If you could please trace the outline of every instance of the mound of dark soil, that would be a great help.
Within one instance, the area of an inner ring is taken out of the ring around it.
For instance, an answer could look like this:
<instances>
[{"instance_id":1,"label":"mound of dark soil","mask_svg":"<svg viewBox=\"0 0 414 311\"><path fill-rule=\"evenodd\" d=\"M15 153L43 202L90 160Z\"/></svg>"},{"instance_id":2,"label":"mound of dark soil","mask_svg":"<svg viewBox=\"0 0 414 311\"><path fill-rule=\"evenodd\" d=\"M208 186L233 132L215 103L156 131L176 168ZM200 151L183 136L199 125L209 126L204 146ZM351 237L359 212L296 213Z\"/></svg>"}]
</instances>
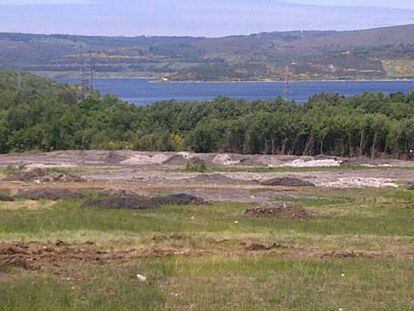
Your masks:
<instances>
[{"instance_id":1,"label":"mound of dark soil","mask_svg":"<svg viewBox=\"0 0 414 311\"><path fill-rule=\"evenodd\" d=\"M234 184L238 181L228 177L221 174L201 174L197 176L189 179L187 180L193 183L214 184Z\"/></svg>"},{"instance_id":2,"label":"mound of dark soil","mask_svg":"<svg viewBox=\"0 0 414 311\"><path fill-rule=\"evenodd\" d=\"M186 160L184 156L177 154L179 155L174 155L162 163L165 165L171 165L182 166L186 164L187 158Z\"/></svg>"},{"instance_id":3,"label":"mound of dark soil","mask_svg":"<svg viewBox=\"0 0 414 311\"><path fill-rule=\"evenodd\" d=\"M76 175L70 174L62 174L56 173L50 174L45 170L38 168L17 172L9 175L4 179L7 181L21 181L26 182L37 181L42 183L51 182L85 182L86 180Z\"/></svg>"},{"instance_id":4,"label":"mound of dark soil","mask_svg":"<svg viewBox=\"0 0 414 311\"><path fill-rule=\"evenodd\" d=\"M54 201L63 200L80 199L84 198L84 194L77 190L64 189L54 188L41 188L43 189L20 190L13 198L20 198L30 200L50 200Z\"/></svg>"},{"instance_id":5,"label":"mound of dark soil","mask_svg":"<svg viewBox=\"0 0 414 311\"><path fill-rule=\"evenodd\" d=\"M140 196L132 195L124 194L126 195L120 195L105 197L107 198L89 200L85 201L82 206L85 207L113 208L114 209L144 209L155 208L160 206L159 202L156 201L150 198Z\"/></svg>"},{"instance_id":6,"label":"mound of dark soil","mask_svg":"<svg viewBox=\"0 0 414 311\"><path fill-rule=\"evenodd\" d=\"M240 165L243 166L258 166L262 165L261 163L256 160L252 158L244 158L240 160Z\"/></svg>"},{"instance_id":7,"label":"mound of dark soil","mask_svg":"<svg viewBox=\"0 0 414 311\"><path fill-rule=\"evenodd\" d=\"M205 204L205 201L197 197L191 195L185 194L175 194L159 197L152 198L135 195L127 194L118 194L120 195L109 196L105 198L100 199L88 200L81 206L86 207L99 207L103 208L126 209L136 209L140 210L153 208L157 208L163 205L196 205Z\"/></svg>"},{"instance_id":8,"label":"mound of dark soil","mask_svg":"<svg viewBox=\"0 0 414 311\"><path fill-rule=\"evenodd\" d=\"M8 181L33 181L41 178L49 174L45 170L38 168L34 168L36 169L22 171L10 174L3 180Z\"/></svg>"},{"instance_id":9,"label":"mound of dark soil","mask_svg":"<svg viewBox=\"0 0 414 311\"><path fill-rule=\"evenodd\" d=\"M110 164L118 164L123 161L127 159L128 159L128 157L115 151L111 151L107 154L106 158L106 162Z\"/></svg>"},{"instance_id":10,"label":"mound of dark soil","mask_svg":"<svg viewBox=\"0 0 414 311\"><path fill-rule=\"evenodd\" d=\"M276 186L295 187L314 187L316 186L312 183L298 178L286 177L283 177L279 178L275 178L261 182L260 184L266 186Z\"/></svg>"},{"instance_id":11,"label":"mound of dark soil","mask_svg":"<svg viewBox=\"0 0 414 311\"><path fill-rule=\"evenodd\" d=\"M246 210L245 214L246 216L255 217L276 218L299 219L308 219L313 216L303 208L294 204L290 205L281 206L275 207L258 207Z\"/></svg>"},{"instance_id":12,"label":"mound of dark soil","mask_svg":"<svg viewBox=\"0 0 414 311\"><path fill-rule=\"evenodd\" d=\"M181 193L179 194L173 194L158 198L154 198L154 200L158 200L161 205L199 205L206 204L206 202L202 199L198 197L187 194Z\"/></svg>"},{"instance_id":13,"label":"mound of dark soil","mask_svg":"<svg viewBox=\"0 0 414 311\"><path fill-rule=\"evenodd\" d=\"M197 157L191 157L193 158L186 159L186 164L191 165L197 166L202 165L206 165L206 162L203 160Z\"/></svg>"},{"instance_id":14,"label":"mound of dark soil","mask_svg":"<svg viewBox=\"0 0 414 311\"><path fill-rule=\"evenodd\" d=\"M15 200L13 197L8 196L1 194L0 195L0 202L11 202Z\"/></svg>"}]
</instances>

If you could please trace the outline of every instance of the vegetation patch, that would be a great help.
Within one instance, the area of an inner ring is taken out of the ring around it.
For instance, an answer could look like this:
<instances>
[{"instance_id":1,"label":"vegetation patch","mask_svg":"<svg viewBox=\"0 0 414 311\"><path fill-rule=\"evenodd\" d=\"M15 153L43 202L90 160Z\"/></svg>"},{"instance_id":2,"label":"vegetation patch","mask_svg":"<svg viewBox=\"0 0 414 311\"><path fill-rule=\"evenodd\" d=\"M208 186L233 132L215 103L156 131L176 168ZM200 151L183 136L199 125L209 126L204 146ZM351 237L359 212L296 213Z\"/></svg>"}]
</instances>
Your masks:
<instances>
[{"instance_id":1,"label":"vegetation patch","mask_svg":"<svg viewBox=\"0 0 414 311\"><path fill-rule=\"evenodd\" d=\"M35 210L44 208L48 208L52 207L55 203L54 201L40 200L14 200L12 201L0 202L0 210L16 210L23 209Z\"/></svg>"}]
</instances>

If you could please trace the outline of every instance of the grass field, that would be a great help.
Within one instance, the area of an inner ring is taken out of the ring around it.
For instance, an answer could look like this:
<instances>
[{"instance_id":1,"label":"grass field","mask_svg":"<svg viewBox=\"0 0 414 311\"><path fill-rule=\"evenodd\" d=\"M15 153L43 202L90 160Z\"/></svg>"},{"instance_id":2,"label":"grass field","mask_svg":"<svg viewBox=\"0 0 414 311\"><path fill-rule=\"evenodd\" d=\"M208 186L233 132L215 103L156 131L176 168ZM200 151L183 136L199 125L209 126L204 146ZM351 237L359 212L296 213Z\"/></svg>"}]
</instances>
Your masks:
<instances>
[{"instance_id":1,"label":"grass field","mask_svg":"<svg viewBox=\"0 0 414 311\"><path fill-rule=\"evenodd\" d=\"M243 214L249 204L219 203L197 206L169 206L142 211L83 208L78 200L61 201L56 203L23 201L0 203L0 244L37 242L53 246L59 239L71 245L86 245L110 253L131 252L132 256L100 262L62 257L53 262L41 262L35 270L14 265L0 264L0 310L414 310L414 191L390 189L338 190L300 189L303 197L294 200L313 215L310 219L281 219L248 217ZM146 282L141 282L135 277L138 273L147 276Z\"/></svg>"}]
</instances>

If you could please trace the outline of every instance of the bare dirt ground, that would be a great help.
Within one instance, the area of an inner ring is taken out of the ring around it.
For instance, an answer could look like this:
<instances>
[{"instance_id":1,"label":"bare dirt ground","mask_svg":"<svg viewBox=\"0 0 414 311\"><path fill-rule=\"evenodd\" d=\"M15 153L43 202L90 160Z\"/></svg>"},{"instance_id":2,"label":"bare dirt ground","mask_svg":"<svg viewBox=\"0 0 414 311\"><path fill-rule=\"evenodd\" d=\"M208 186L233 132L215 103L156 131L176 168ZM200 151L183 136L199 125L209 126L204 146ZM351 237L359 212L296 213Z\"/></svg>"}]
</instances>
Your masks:
<instances>
[{"instance_id":1,"label":"bare dirt ground","mask_svg":"<svg viewBox=\"0 0 414 311\"><path fill-rule=\"evenodd\" d=\"M318 156L314 157L306 156L301 157L297 156L261 155L217 154L200 154L184 152L147 152L125 151L58 151L47 153L31 153L0 155L0 166L15 165L24 165L32 167L46 168L55 167L62 168L85 167L135 167L150 166L155 167L159 166L172 167L185 165L187 160L192 159L199 159L204 161L208 166L227 167L235 166L244 167L297 167L301 168L312 167L338 167L342 165L362 165L368 167L414 167L414 161L407 161L392 159L346 158L323 156Z\"/></svg>"},{"instance_id":2,"label":"bare dirt ground","mask_svg":"<svg viewBox=\"0 0 414 311\"><path fill-rule=\"evenodd\" d=\"M310 157L224 154L198 154L183 152L166 152L162 153L125 151L60 151L48 153L32 153L0 155L0 167L5 171L0 187L16 191L27 190L37 185L52 185L57 188L61 183L65 189L77 188L120 189L132 191L148 191L152 189L160 189L169 192L179 191L191 195L196 195L208 201L251 202L265 203L271 201L276 197L294 197L292 188L298 186L302 187L313 186L320 188L392 188L405 187L414 181L414 161L405 161L389 159L379 159L356 158L348 159L332 157ZM186 170L187 162L194 159L204 162L208 171L203 173ZM250 192L260 189L263 193L254 195Z\"/></svg>"},{"instance_id":3,"label":"bare dirt ground","mask_svg":"<svg viewBox=\"0 0 414 311\"><path fill-rule=\"evenodd\" d=\"M2 193L3 201L13 198L29 200L83 198L84 190L95 189L108 192L121 191L130 195L150 197L154 191L170 194L193 196L207 202L231 202L254 203L275 208L275 201L294 200L300 198L312 198L312 194L296 191L305 188L349 189L358 188L392 188L407 187L414 179L414 162L395 160L346 159L323 157L309 157L219 154L161 153L125 151L61 151L49 153L33 153L0 155L0 169L3 168L3 176L0 176L0 188L9 193ZM188 161L195 159L202 161L206 164L208 171L204 173L185 170Z\"/></svg>"},{"instance_id":4,"label":"bare dirt ground","mask_svg":"<svg viewBox=\"0 0 414 311\"><path fill-rule=\"evenodd\" d=\"M196 256L210 255L215 253L213 249L177 249L157 247L147 248L136 248L109 252L96 246L94 242L87 241L81 244L71 244L58 240L53 244L33 241L28 243L0 243L0 264L31 270L38 270L53 269L62 272L65 265L72 262L90 263L99 265L111 263L119 263L126 262L134 258L157 257L167 257L175 255ZM396 254L389 252L343 251L329 251L313 248L306 248L288 247L275 243L267 245L255 242L249 242L241 241L236 249L227 255L237 256L242 254L246 255L256 252L268 252L277 253L284 258L290 259L297 258L331 259L366 258L374 259L377 258L398 258L414 260L414 253L408 252ZM218 245L223 241L215 241Z\"/></svg>"}]
</instances>

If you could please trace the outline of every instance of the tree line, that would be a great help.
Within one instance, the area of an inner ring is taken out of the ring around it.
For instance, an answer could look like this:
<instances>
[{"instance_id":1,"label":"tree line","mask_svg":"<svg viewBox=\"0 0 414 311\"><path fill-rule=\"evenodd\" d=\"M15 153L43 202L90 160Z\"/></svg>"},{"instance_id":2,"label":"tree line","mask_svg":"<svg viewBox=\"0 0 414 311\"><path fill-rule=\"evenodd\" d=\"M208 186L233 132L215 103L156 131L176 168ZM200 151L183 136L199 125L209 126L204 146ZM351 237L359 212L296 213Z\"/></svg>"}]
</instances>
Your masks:
<instances>
[{"instance_id":1,"label":"tree line","mask_svg":"<svg viewBox=\"0 0 414 311\"><path fill-rule=\"evenodd\" d=\"M181 102L169 101L140 107L124 102L113 96L102 97L96 92L85 97L84 91L75 86L61 84L26 73L19 75L14 72L1 72L0 77L0 153L19 152L36 150L43 151L78 149L123 149L169 151L189 150L197 152L220 152L307 155L366 156L373 157L383 156L410 157L414 148L414 94L393 94L371 93L350 97L333 94L316 95L302 105L282 99L250 102L222 97L208 102Z\"/></svg>"}]
</instances>

